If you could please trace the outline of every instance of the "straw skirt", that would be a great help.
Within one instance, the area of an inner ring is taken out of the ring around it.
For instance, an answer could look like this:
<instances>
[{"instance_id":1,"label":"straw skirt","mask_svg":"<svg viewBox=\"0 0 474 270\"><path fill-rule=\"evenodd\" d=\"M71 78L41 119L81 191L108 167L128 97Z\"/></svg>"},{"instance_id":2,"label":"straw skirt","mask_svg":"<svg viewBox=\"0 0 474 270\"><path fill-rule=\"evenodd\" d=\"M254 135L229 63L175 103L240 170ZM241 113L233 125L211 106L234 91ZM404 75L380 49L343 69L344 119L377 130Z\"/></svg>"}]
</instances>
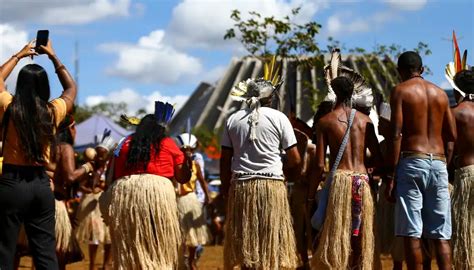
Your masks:
<instances>
[{"instance_id":1,"label":"straw skirt","mask_svg":"<svg viewBox=\"0 0 474 270\"><path fill-rule=\"evenodd\" d=\"M110 236L108 227L104 223L98 202L100 195L101 197L102 192L94 194L94 193L85 194L81 201L77 214L78 226L75 233L77 239L81 242L98 245L99 244L110 244Z\"/></svg>"},{"instance_id":2,"label":"straw skirt","mask_svg":"<svg viewBox=\"0 0 474 270\"><path fill-rule=\"evenodd\" d=\"M178 253L181 237L175 191L171 181L166 178L150 174L141 174L123 177L114 182L107 192L101 197L101 207L105 214L106 220L109 224L112 241L112 246L114 265L114 269L172 269L176 267L178 262Z\"/></svg>"},{"instance_id":3,"label":"straw skirt","mask_svg":"<svg viewBox=\"0 0 474 270\"><path fill-rule=\"evenodd\" d=\"M299 261L287 195L287 190L283 181L266 179L253 179L251 180L233 180L229 192L225 230L224 259L224 269L232 269L237 266L242 266L259 269L289 269L299 267Z\"/></svg>"},{"instance_id":4,"label":"straw skirt","mask_svg":"<svg viewBox=\"0 0 474 270\"><path fill-rule=\"evenodd\" d=\"M456 170L455 175L454 187L452 195L452 212L453 232L452 236L453 256L454 269L474 269L474 165L470 165Z\"/></svg>"},{"instance_id":5,"label":"straw skirt","mask_svg":"<svg viewBox=\"0 0 474 270\"><path fill-rule=\"evenodd\" d=\"M394 261L403 261L405 257L404 252L403 239L400 237L395 237L394 224L395 226L395 213L394 215L395 204L388 201L384 193L386 186L385 182L381 184L379 191L379 197L377 205L377 216L376 214L377 222L376 220L377 228L377 235L376 240L380 253L386 255L390 255Z\"/></svg>"},{"instance_id":6,"label":"straw skirt","mask_svg":"<svg viewBox=\"0 0 474 270\"><path fill-rule=\"evenodd\" d=\"M330 189L325 220L319 237L319 244L313 257L312 262L312 269L349 269L350 263L350 256L352 251L351 244L351 233L353 224L352 215L353 177L362 174L349 171L337 170L333 177ZM369 184L363 181L360 187L360 194L362 198L360 237L362 250L361 251L361 261L359 267L363 270L370 270L374 268L375 246L373 227L374 217L374 206Z\"/></svg>"},{"instance_id":7,"label":"straw skirt","mask_svg":"<svg viewBox=\"0 0 474 270\"><path fill-rule=\"evenodd\" d=\"M196 247L199 245L204 245L210 241L210 233L207 224L206 218L203 211L203 206L199 201L195 192L191 192L187 194L179 197L177 203L181 227L185 244L188 246Z\"/></svg>"}]
</instances>

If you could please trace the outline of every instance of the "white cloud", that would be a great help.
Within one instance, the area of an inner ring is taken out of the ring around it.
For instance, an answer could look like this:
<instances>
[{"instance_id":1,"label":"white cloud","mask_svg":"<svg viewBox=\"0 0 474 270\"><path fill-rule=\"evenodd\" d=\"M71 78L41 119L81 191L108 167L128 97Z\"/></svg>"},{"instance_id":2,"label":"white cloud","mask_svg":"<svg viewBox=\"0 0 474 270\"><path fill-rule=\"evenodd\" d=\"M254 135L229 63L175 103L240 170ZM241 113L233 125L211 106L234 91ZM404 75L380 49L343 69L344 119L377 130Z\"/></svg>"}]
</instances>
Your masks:
<instances>
[{"instance_id":1,"label":"white cloud","mask_svg":"<svg viewBox=\"0 0 474 270\"><path fill-rule=\"evenodd\" d=\"M130 88L126 88L117 91L113 91L105 95L88 96L85 100L85 105L90 106L97 105L104 102L121 103L126 103L128 111L131 115L135 114L139 109L145 109L149 113L154 113L154 102L158 100L164 102L168 102L176 105L176 112L183 106L189 97L185 95L168 96L162 94L158 91L153 92L149 95L143 95L139 93L135 90Z\"/></svg>"},{"instance_id":2,"label":"white cloud","mask_svg":"<svg viewBox=\"0 0 474 270\"><path fill-rule=\"evenodd\" d=\"M386 0L383 2L386 2L392 7L396 9L410 11L416 11L422 9L427 4L427 0Z\"/></svg>"},{"instance_id":3,"label":"white cloud","mask_svg":"<svg viewBox=\"0 0 474 270\"><path fill-rule=\"evenodd\" d=\"M7 22L16 22L23 23L26 21L38 21L44 23L55 25L78 24L83 24L109 17L118 16L128 16L131 0L45 0L29 1L7 0L0 0L1 12L1 16L0 21Z\"/></svg>"},{"instance_id":4,"label":"white cloud","mask_svg":"<svg viewBox=\"0 0 474 270\"><path fill-rule=\"evenodd\" d=\"M212 84L213 83L217 82L220 78L221 79L224 73L227 69L227 66L225 66L219 65L207 71L201 76L200 77L201 80Z\"/></svg>"},{"instance_id":5,"label":"white cloud","mask_svg":"<svg viewBox=\"0 0 474 270\"><path fill-rule=\"evenodd\" d=\"M354 16L351 12L344 12L338 13L329 17L326 24L327 28L328 34L332 36L336 36L341 34L352 33L358 33L381 29L385 23L389 22L398 18L398 15L394 12L390 10L376 12L368 16L362 17L358 17Z\"/></svg>"},{"instance_id":6,"label":"white cloud","mask_svg":"<svg viewBox=\"0 0 474 270\"><path fill-rule=\"evenodd\" d=\"M4 61L8 60L11 56L19 51L22 47L27 44L28 40L28 33L21 29L13 26L9 24L0 24L0 61ZM6 82L7 87L9 91L14 92L16 85L17 76L20 69L25 65L32 61L28 59L22 59L17 65L8 78Z\"/></svg>"},{"instance_id":7,"label":"white cloud","mask_svg":"<svg viewBox=\"0 0 474 270\"><path fill-rule=\"evenodd\" d=\"M186 48L190 47L197 48L215 49L237 45L228 41L224 41L223 37L227 29L233 26L233 22L230 18L231 11L238 8L243 18L247 17L249 11L257 11L264 16L274 15L278 19L290 14L292 9L301 6L300 13L296 19L296 22L303 23L309 21L319 9L327 5L328 0L315 0L311 1L297 0L261 0L257 1L245 0L225 0L213 1L191 0L185 0L174 8L170 24L167 32L170 34L170 42L179 47Z\"/></svg>"},{"instance_id":8,"label":"white cloud","mask_svg":"<svg viewBox=\"0 0 474 270\"><path fill-rule=\"evenodd\" d=\"M202 66L200 60L181 51L179 51L173 47L164 43L165 33L163 30L156 30L145 36L141 37L136 44L120 44L116 43L104 44L99 47L104 51L118 54L118 59L114 66L109 68L107 72L112 75L119 76L132 80L144 83L156 83L154 82L169 84L175 83L180 80L186 80L190 77L197 75L202 71Z\"/></svg>"}]
</instances>

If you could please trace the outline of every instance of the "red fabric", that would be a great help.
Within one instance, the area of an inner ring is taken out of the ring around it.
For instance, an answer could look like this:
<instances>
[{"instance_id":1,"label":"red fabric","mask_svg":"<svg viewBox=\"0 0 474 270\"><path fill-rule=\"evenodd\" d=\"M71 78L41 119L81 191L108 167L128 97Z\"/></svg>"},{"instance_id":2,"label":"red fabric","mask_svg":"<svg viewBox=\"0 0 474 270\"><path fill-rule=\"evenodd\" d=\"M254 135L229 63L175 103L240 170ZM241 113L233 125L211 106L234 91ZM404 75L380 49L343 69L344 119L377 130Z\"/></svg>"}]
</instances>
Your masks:
<instances>
[{"instance_id":1,"label":"red fabric","mask_svg":"<svg viewBox=\"0 0 474 270\"><path fill-rule=\"evenodd\" d=\"M123 144L118 157L115 157L114 174L114 179L134 174L148 173L170 178L170 179L174 177L174 169L176 165L183 164L185 158L183 153L172 139L168 137L161 141L159 154L156 156L154 147L151 152L151 158L146 170L143 169L143 166L137 166L137 168L133 169L126 168L126 161L129 149L131 139L130 135Z\"/></svg>"}]
</instances>

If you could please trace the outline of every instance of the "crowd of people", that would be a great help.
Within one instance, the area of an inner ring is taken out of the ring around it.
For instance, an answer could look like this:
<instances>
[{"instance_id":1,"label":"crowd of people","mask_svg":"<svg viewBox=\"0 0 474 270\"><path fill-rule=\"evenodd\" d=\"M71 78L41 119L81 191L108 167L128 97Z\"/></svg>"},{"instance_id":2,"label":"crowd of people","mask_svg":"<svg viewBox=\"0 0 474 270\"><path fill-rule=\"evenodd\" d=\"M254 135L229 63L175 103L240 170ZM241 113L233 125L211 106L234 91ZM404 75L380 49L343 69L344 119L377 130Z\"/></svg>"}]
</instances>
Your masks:
<instances>
[{"instance_id":1,"label":"crowd of people","mask_svg":"<svg viewBox=\"0 0 474 270\"><path fill-rule=\"evenodd\" d=\"M224 269L381 269L380 254L391 254L394 269L402 269L403 260L409 269L429 269L434 254L439 269L474 269L474 71L456 57L449 79L455 91L457 104L452 109L445 91L422 77L423 65L421 57L415 52L403 52L397 63L401 81L391 92L390 103L375 103L372 89L361 75L342 64L339 50L334 49L324 75L330 92L317 110L312 129L293 115L288 116L277 109L278 92L282 84L275 57L265 65L263 78L250 78L236 85L230 92L232 99L246 103L246 107L228 116L221 138L220 176L222 185L218 197L212 196L205 178L203 156L197 152L198 140L189 130L173 139L166 132L174 113L174 106L156 100L154 113L139 119L123 116L122 120L135 127L133 133L116 142L106 130L95 147L86 149L79 159L73 147L76 134L73 110L77 89L74 80L56 55L50 42L45 46L36 47L33 41L0 66L0 101L2 173L0 179L0 269L17 269L22 255L31 255L36 269L66 269L66 265L83 260L82 246L88 245L89 269L94 269L99 244L104 246L103 269L197 269L197 259L203 246L210 243L213 237L208 222L214 227L219 237L224 236ZM36 64L25 65L19 72L14 96L7 91L4 82L21 59L45 55L51 60L63 89L61 96L50 101L50 86L45 69ZM378 113L378 127L368 115L374 107ZM376 134L383 136L381 143Z\"/></svg>"}]
</instances>

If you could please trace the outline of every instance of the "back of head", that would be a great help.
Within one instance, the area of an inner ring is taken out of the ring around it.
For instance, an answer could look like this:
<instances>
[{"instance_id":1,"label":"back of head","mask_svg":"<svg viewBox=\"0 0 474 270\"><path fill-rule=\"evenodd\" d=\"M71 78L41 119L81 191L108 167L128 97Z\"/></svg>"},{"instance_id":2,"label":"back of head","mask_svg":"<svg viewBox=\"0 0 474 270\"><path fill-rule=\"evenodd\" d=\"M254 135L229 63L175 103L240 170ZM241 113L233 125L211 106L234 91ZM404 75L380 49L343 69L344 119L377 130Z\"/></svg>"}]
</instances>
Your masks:
<instances>
[{"instance_id":1,"label":"back of head","mask_svg":"<svg viewBox=\"0 0 474 270\"><path fill-rule=\"evenodd\" d=\"M397 66L398 64L398 68L400 71L411 72L421 72L423 65L422 60L419 54L413 51L406 51L399 56Z\"/></svg>"},{"instance_id":2,"label":"back of head","mask_svg":"<svg viewBox=\"0 0 474 270\"><path fill-rule=\"evenodd\" d=\"M350 79L346 78L348 77L338 76L340 77L337 77L331 81L331 87L334 91L336 95L338 103L339 102L346 102L351 100L354 88L354 86Z\"/></svg>"},{"instance_id":3,"label":"back of head","mask_svg":"<svg viewBox=\"0 0 474 270\"><path fill-rule=\"evenodd\" d=\"M139 125L137 126L136 131L133 135L130 144L129 150L127 156L127 166L133 168L137 168L137 166L143 165L145 170L146 169L151 158L152 148L153 146L154 150L154 154L158 154L160 150L160 144L162 139L166 137L166 128L162 125L159 124L156 118L153 114L148 114L141 120Z\"/></svg>"},{"instance_id":4,"label":"back of head","mask_svg":"<svg viewBox=\"0 0 474 270\"><path fill-rule=\"evenodd\" d=\"M464 70L457 73L454 78L454 81L457 87L462 91L467 94L474 94L474 70Z\"/></svg>"},{"instance_id":5,"label":"back of head","mask_svg":"<svg viewBox=\"0 0 474 270\"><path fill-rule=\"evenodd\" d=\"M40 66L36 64L30 64L23 67L20 71L18 76L15 95L11 104L11 118L16 128L21 143L22 149L27 160L40 163L44 162L43 154L46 147L54 142L54 128L52 116L48 108L48 102L50 95L50 90L48 77L46 71Z\"/></svg>"}]
</instances>

